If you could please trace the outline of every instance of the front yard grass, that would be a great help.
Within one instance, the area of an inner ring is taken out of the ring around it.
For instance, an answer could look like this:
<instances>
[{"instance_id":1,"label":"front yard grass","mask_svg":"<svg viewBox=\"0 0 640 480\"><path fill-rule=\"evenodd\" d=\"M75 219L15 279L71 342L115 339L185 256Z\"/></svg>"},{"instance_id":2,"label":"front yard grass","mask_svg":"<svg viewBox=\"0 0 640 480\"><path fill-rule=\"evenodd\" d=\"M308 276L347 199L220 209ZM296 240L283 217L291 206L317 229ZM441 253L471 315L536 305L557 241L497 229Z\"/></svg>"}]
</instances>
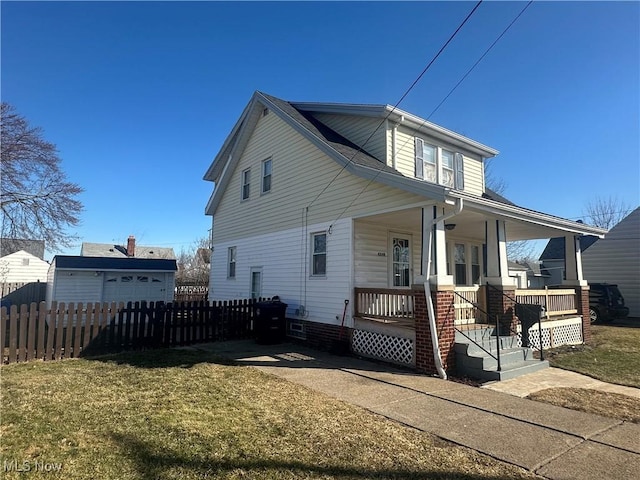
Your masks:
<instances>
[{"instance_id":1,"label":"front yard grass","mask_svg":"<svg viewBox=\"0 0 640 480\"><path fill-rule=\"evenodd\" d=\"M31 478L39 466L61 463L61 470L47 473L46 478L83 479L193 479L197 478L252 479L361 479L369 478L454 479L532 478L533 474L464 448L459 447L297 385L267 375L253 368L226 364L208 353L173 349L115 355L102 358L29 363L6 366L0 369L2 404L0 425L3 478ZM12 465L31 468L31 473L10 472Z\"/></svg>"},{"instance_id":2,"label":"front yard grass","mask_svg":"<svg viewBox=\"0 0 640 480\"><path fill-rule=\"evenodd\" d=\"M616 326L594 325L592 329L592 341L590 345L571 347L562 347L544 354L552 366L574 371L607 382L640 388L640 328Z\"/></svg>"},{"instance_id":3,"label":"front yard grass","mask_svg":"<svg viewBox=\"0 0 640 480\"><path fill-rule=\"evenodd\" d=\"M544 353L552 366L574 371L606 382L635 387L640 387L640 328L598 325L592 327L592 344L572 347L566 346ZM531 394L528 398L564 407L637 423L640 423L640 399L630 396L579 388L550 388Z\"/></svg>"}]
</instances>

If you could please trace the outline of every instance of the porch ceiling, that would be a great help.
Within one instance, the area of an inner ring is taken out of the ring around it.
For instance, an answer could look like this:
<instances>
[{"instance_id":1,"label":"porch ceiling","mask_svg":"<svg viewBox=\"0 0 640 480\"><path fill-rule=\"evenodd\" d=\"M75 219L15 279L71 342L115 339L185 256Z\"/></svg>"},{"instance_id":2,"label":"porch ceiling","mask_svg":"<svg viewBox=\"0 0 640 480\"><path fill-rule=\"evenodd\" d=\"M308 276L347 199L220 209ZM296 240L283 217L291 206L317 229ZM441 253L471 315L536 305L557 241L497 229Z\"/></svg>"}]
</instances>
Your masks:
<instances>
[{"instance_id":1,"label":"porch ceiling","mask_svg":"<svg viewBox=\"0 0 640 480\"><path fill-rule=\"evenodd\" d=\"M540 239L546 239L566 235L566 231L545 226L526 221L487 215L486 213L469 210L463 210L461 213L447 220L446 224L455 224L455 229L446 232L448 236L484 241L485 237L485 221L498 219L505 220L507 239L509 241ZM386 226L390 229L401 231L413 231L421 229L421 208L410 208L405 210L375 215L359 219L357 220Z\"/></svg>"}]
</instances>

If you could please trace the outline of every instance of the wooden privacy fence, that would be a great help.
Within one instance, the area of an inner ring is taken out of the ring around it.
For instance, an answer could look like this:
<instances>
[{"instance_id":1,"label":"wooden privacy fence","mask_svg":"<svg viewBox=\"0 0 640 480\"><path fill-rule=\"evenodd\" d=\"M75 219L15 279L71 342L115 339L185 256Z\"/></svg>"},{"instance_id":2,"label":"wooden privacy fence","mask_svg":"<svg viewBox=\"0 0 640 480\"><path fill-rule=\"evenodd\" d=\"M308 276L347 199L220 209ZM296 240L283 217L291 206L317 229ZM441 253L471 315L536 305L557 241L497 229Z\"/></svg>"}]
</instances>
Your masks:
<instances>
[{"instance_id":1,"label":"wooden privacy fence","mask_svg":"<svg viewBox=\"0 0 640 480\"><path fill-rule=\"evenodd\" d=\"M0 285L0 297L3 305L15 305L28 304L34 302L39 302L45 300L46 290L46 282L2 282Z\"/></svg>"},{"instance_id":2,"label":"wooden privacy fence","mask_svg":"<svg viewBox=\"0 0 640 480\"><path fill-rule=\"evenodd\" d=\"M0 308L0 345L2 349L2 364L35 360L57 360L65 358L75 358L88 354L108 353L132 349L155 348L251 337L253 329L254 304L264 299L246 299L240 300L214 302L150 303L143 302L112 304L53 303L48 310L45 303L6 307Z\"/></svg>"}]
</instances>

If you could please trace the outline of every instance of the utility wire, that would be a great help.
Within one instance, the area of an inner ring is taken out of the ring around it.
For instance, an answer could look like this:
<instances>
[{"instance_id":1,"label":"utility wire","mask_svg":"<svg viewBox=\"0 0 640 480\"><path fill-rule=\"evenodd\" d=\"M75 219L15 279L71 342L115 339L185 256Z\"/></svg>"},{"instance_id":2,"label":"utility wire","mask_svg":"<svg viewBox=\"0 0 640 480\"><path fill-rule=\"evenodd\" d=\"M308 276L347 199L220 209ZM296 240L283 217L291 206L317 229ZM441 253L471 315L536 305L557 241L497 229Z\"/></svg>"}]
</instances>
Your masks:
<instances>
[{"instance_id":1,"label":"utility wire","mask_svg":"<svg viewBox=\"0 0 640 480\"><path fill-rule=\"evenodd\" d=\"M423 77L435 61L441 54L479 7L483 0L479 0L478 2L441 48L428 64L413 82L391 109L380 122L365 141L349 159L347 163L342 167L334 177L318 194L309 204L307 207L311 207L347 167L347 165L351 164L358 153L364 152L364 148L374 135L397 108L400 104ZM374 178L382 171L380 169ZM344 212L338 217L339 220ZM347 208L351 207L352 203ZM356 199L361 195L359 194Z\"/></svg>"},{"instance_id":2,"label":"utility wire","mask_svg":"<svg viewBox=\"0 0 640 480\"><path fill-rule=\"evenodd\" d=\"M440 107L485 57L493 48L497 43L533 2L533 0L530 0L527 4L487 49L482 55L464 75L430 114L426 118L418 128L419 131L424 126L428 120ZM339 220L344 214L357 200L375 180L382 171L381 167L374 176L363 188L359 193L340 214L333 223ZM406 147L408 140L398 149L398 153ZM415 81L411 88L415 85ZM472 11L469 16L474 12ZM476 8L480 5L478 4ZM405 94L403 98L407 95Z\"/></svg>"}]
</instances>

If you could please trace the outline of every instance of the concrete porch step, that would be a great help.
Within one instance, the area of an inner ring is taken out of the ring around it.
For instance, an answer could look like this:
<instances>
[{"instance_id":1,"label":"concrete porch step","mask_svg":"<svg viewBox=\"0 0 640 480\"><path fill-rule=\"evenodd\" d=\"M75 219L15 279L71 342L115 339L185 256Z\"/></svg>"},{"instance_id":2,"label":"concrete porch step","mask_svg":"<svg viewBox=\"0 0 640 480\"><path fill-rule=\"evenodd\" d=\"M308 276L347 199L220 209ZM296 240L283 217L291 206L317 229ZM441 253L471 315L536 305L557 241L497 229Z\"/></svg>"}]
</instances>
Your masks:
<instances>
[{"instance_id":1,"label":"concrete porch step","mask_svg":"<svg viewBox=\"0 0 640 480\"><path fill-rule=\"evenodd\" d=\"M498 363L496 350L493 350L490 355L486 352L468 352L465 348L467 344L456 344L454 348L457 355L457 364L465 368L480 369L489 370L497 368ZM524 362L531 360L535 360L531 349L527 348L513 348L509 349L501 349L499 357L502 370L513 366L517 367Z\"/></svg>"},{"instance_id":2,"label":"concrete porch step","mask_svg":"<svg viewBox=\"0 0 640 480\"><path fill-rule=\"evenodd\" d=\"M511 366L500 371L495 370L471 369L467 369L464 371L464 375L470 378L487 381L499 381L506 380L545 369L550 367L548 361L532 360L528 360L517 366Z\"/></svg>"},{"instance_id":3,"label":"concrete porch step","mask_svg":"<svg viewBox=\"0 0 640 480\"><path fill-rule=\"evenodd\" d=\"M495 327L487 326L478 326L480 327L456 330L455 337L456 367L459 375L486 381L492 380L497 381L513 378L549 367L548 362L534 359L532 349L518 346L518 336L495 336ZM498 372L497 351L498 345L500 345L500 360L501 370Z\"/></svg>"}]
</instances>

